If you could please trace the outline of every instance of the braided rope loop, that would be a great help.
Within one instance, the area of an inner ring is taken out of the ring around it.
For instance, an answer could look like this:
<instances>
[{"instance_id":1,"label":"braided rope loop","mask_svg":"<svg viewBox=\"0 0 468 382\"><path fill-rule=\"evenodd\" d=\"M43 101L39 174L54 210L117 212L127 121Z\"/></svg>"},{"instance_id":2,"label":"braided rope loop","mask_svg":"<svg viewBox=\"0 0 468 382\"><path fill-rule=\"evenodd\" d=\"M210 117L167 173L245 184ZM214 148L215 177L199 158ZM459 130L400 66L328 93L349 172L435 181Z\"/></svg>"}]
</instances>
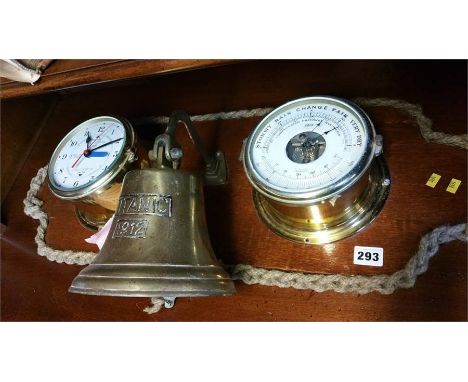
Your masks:
<instances>
[{"instance_id":1,"label":"braided rope loop","mask_svg":"<svg viewBox=\"0 0 468 382\"><path fill-rule=\"evenodd\" d=\"M467 241L466 224L460 224L452 226L444 226L438 227L422 237L417 252L408 262L404 268L390 275L358 276L349 276L337 274L326 275L322 274L312 274L266 269L244 264L228 266L234 280L240 280L247 284L259 284L284 288L307 289L318 292L331 291L342 293L351 293L366 294L372 292L377 292L383 294L392 294L396 289L413 287L418 276L427 271L430 259L437 253L441 244L461 239Z\"/></svg>"},{"instance_id":2,"label":"braided rope loop","mask_svg":"<svg viewBox=\"0 0 468 382\"><path fill-rule=\"evenodd\" d=\"M428 142L453 146L468 149L468 134L454 135L448 134L441 132L433 131L432 126L432 121L423 114L422 108L420 105L412 104L406 101L402 100L383 98L375 98L371 99L367 98L357 98L353 101L363 106L391 107L404 112L415 118L420 129L421 134L426 141Z\"/></svg>"}]
</instances>

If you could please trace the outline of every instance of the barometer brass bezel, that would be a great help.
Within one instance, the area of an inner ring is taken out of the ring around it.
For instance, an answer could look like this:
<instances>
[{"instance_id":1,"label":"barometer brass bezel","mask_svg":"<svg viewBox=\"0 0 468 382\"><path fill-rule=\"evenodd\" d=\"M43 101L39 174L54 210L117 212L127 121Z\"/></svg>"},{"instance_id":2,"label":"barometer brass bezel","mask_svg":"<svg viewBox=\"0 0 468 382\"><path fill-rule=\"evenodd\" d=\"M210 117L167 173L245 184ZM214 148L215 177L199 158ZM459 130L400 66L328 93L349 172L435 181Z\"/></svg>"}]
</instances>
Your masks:
<instances>
[{"instance_id":1,"label":"barometer brass bezel","mask_svg":"<svg viewBox=\"0 0 468 382\"><path fill-rule=\"evenodd\" d=\"M382 137L377 135L372 121L360 107L351 101L332 96L310 96L288 102L275 109L262 119L247 139L243 155L243 162L246 175L253 188L254 205L262 221L275 233L292 241L307 244L323 244L333 242L354 234L368 225L382 210L390 189L390 175L382 153ZM364 151L354 167L342 177L327 186L298 191L293 191L269 184L256 170L252 160L252 150L257 137L270 122L278 115L299 106L318 102L340 106L357 118L365 130Z\"/></svg>"},{"instance_id":2,"label":"barometer brass bezel","mask_svg":"<svg viewBox=\"0 0 468 382\"><path fill-rule=\"evenodd\" d=\"M310 204L311 200L317 202L331 197L344 191L358 181L367 170L376 154L375 141L376 133L372 122L365 112L358 106L352 102L337 97L329 96L313 96L302 98L285 103L272 111L258 124L247 140L244 151L244 166L246 174L254 188L269 198L281 202L285 202L289 204ZM269 122L286 110L306 104L311 102L324 102L337 105L346 109L352 112L366 130L366 139L363 143L365 147L363 155L351 170L345 176L330 186L323 188L301 192L296 192L289 190L279 190L270 186L257 172L253 163L251 153L256 137Z\"/></svg>"}]
</instances>

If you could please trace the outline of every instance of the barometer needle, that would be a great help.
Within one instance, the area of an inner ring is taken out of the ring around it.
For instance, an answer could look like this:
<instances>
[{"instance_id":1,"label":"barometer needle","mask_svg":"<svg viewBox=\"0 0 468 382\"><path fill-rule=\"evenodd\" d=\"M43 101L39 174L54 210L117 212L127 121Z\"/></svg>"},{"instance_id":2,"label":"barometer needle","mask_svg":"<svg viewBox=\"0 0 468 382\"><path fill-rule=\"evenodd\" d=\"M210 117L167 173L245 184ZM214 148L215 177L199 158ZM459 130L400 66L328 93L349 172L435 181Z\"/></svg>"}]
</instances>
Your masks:
<instances>
[{"instance_id":1,"label":"barometer needle","mask_svg":"<svg viewBox=\"0 0 468 382\"><path fill-rule=\"evenodd\" d=\"M315 129L320 126L323 121L323 118L313 129L311 132L314 132Z\"/></svg>"},{"instance_id":2,"label":"barometer needle","mask_svg":"<svg viewBox=\"0 0 468 382\"><path fill-rule=\"evenodd\" d=\"M332 131L336 129L336 128L340 126L338 126L334 127L334 128L327 131L322 134L327 134Z\"/></svg>"}]
</instances>

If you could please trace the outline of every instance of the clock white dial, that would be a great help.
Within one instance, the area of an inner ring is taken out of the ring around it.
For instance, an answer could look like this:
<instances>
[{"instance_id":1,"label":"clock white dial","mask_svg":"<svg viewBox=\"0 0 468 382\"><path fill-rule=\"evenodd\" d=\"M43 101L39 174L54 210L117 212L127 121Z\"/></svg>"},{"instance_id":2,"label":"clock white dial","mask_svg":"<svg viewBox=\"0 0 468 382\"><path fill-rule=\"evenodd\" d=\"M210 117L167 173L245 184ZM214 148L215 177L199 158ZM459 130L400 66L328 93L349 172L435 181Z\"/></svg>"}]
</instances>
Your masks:
<instances>
[{"instance_id":1,"label":"clock white dial","mask_svg":"<svg viewBox=\"0 0 468 382\"><path fill-rule=\"evenodd\" d=\"M121 155L126 142L126 132L122 122L115 118L111 117L98 117L84 122L76 127L64 138L55 151L52 157L49 172L52 185L57 189L63 191L75 191L88 186L102 177L108 171Z\"/></svg>"}]
</instances>

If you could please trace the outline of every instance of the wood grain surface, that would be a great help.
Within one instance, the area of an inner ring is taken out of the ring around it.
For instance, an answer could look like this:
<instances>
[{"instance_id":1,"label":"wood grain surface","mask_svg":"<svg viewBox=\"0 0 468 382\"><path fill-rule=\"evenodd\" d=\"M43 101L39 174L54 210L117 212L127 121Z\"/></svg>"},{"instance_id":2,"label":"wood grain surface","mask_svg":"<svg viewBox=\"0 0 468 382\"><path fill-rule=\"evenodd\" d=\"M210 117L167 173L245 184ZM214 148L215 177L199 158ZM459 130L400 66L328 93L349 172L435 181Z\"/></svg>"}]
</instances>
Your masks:
<instances>
[{"instance_id":1,"label":"wood grain surface","mask_svg":"<svg viewBox=\"0 0 468 382\"><path fill-rule=\"evenodd\" d=\"M69 73L80 70L85 70L108 64L115 62L123 61L125 60L115 60L107 59L109 60L93 59L62 59L60 60L53 60L49 66L44 70L41 76L43 78L45 78L62 74ZM3 85L13 83L19 84L17 82L4 77L0 77L0 84ZM28 84L21 84L26 85Z\"/></svg>"},{"instance_id":2,"label":"wood grain surface","mask_svg":"<svg viewBox=\"0 0 468 382\"><path fill-rule=\"evenodd\" d=\"M1 138L2 142L1 153L1 201L2 203L27 158L29 153L40 133L53 107L54 97L37 97L25 99L22 103L9 103L8 105L2 104L2 109L0 117L1 121Z\"/></svg>"},{"instance_id":3,"label":"wood grain surface","mask_svg":"<svg viewBox=\"0 0 468 382\"><path fill-rule=\"evenodd\" d=\"M133 118L149 115L167 115L178 107L194 114L278 105L289 100L307 95L328 94L352 99L359 96L397 98L420 104L436 130L458 134L466 132L466 61L256 61L106 85L83 91L64 92L35 144L3 205L6 227L2 237L2 319L9 321L368 321L467 321L467 243L455 242L443 246L425 274L420 276L414 288L398 291L388 296L372 293L367 295L326 293L261 286L250 286L236 281L237 294L232 297L179 298L174 308L150 316L141 311L150 301L145 298L98 297L71 294L67 292L69 285L82 267L51 262L36 255L35 242L36 222L24 215L22 201L37 169L45 165L58 142L73 126L90 117L103 114L118 114ZM196 123L201 135L211 148L218 147L225 151L229 169L229 185L205 188L208 227L215 254L225 263L246 263L262 267L318 273L367 274L391 273L403 267L417 249L421 235L442 224L454 224L466 221L466 176L467 160L465 150L424 142L413 118L392 108L365 108L384 138L384 152L392 177L391 192L383 211L369 227L352 237L327 246L307 246L286 241L269 231L259 220L252 202L251 188L244 174L239 155L243 140L260 119ZM44 186L40 193L49 216L48 244L60 249L97 250L82 240L92 233L80 226L74 216L73 205L54 198ZM384 266L380 268L353 265L353 248L356 244L384 247ZM186 154L182 168L193 171L200 169L200 161L184 134L177 134ZM152 140L164 127L146 127L136 129L145 147L149 147ZM444 190L452 177L463 182L455 195ZM424 185L434 171L442 176L435 190Z\"/></svg>"},{"instance_id":4,"label":"wood grain surface","mask_svg":"<svg viewBox=\"0 0 468 382\"><path fill-rule=\"evenodd\" d=\"M32 84L16 82L6 79L2 79L0 83L0 98L5 99L37 95L47 92L59 90L73 87L82 86L143 76L159 74L169 72L173 72L225 64L233 60L226 60L216 59L210 60L196 59L174 60L97 60L86 59L82 60L54 60L50 66L44 72L39 80L32 86Z\"/></svg>"}]
</instances>

